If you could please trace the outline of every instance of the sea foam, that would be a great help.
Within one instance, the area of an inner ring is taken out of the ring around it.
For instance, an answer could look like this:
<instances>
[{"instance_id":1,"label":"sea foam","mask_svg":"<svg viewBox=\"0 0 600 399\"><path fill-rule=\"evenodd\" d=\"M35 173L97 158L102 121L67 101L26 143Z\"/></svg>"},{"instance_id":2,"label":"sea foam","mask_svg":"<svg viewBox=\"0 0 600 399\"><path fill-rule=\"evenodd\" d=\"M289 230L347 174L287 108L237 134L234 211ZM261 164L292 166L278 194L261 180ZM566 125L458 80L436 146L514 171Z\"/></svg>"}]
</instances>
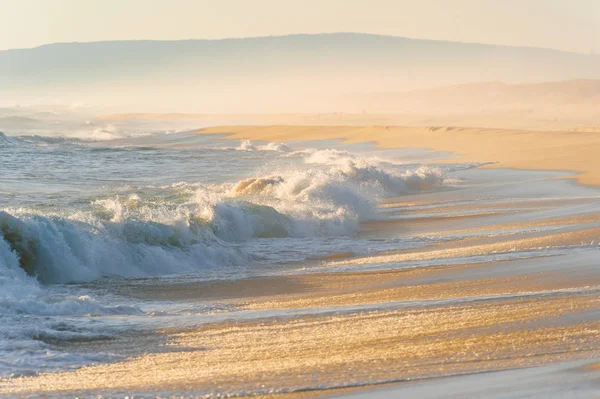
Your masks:
<instances>
[{"instance_id":1,"label":"sea foam","mask_svg":"<svg viewBox=\"0 0 600 399\"><path fill-rule=\"evenodd\" d=\"M275 174L268 165L239 181L210 184L188 183L127 187L122 195L111 192L91 198L82 197L75 205L53 208L6 207L0 211L0 321L3 325L0 336L0 374L26 373L30 370L52 370L103 359L62 353L48 343L62 340L102 338L109 333L79 324L58 324L52 316L113 315L138 315L144 313L134 306L113 306L97 302L89 296L66 294L54 290L63 283L85 282L114 277L139 278L170 275L224 275L220 271L245 267L261 261L287 261L264 251L274 251L281 244L296 246L304 240L352 236L359 231L361 222L376 217L376 205L379 197L431 189L444 183L444 173L435 167L395 165L343 151L313 150L293 151L286 145L274 143L260 144L246 143L243 150L281 160ZM9 137L1 135L0 145L36 147L75 145L77 150L85 151L86 142L71 139L34 136ZM315 252L294 253L293 260L303 260Z\"/></svg>"}]
</instances>

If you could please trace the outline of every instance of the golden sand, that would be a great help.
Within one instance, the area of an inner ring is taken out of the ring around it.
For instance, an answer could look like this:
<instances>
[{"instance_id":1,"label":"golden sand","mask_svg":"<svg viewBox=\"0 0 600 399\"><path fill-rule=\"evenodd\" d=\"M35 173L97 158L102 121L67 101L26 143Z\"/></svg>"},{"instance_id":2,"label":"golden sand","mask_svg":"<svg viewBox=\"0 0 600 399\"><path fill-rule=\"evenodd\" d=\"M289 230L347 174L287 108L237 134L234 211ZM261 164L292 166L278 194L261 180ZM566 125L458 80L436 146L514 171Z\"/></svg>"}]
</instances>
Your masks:
<instances>
[{"instance_id":1,"label":"golden sand","mask_svg":"<svg viewBox=\"0 0 600 399\"><path fill-rule=\"evenodd\" d=\"M332 261L322 265L326 267L348 265L357 265L417 261L483 255L491 253L501 253L573 245L583 245L597 243L600 238L600 228L587 229L519 239L509 240L501 240L497 237L469 239L440 244L424 250L411 251L395 254L361 257L344 261ZM498 240L497 242L482 244L473 244L477 241L488 241L491 240ZM450 248L434 249L445 246L450 246Z\"/></svg>"},{"instance_id":2,"label":"golden sand","mask_svg":"<svg viewBox=\"0 0 600 399\"><path fill-rule=\"evenodd\" d=\"M481 236L441 243L430 247L356 258L349 252L318 260L309 266L341 266L440 259L441 265L402 270L311 274L239 280L167 285L146 290L142 285L120 294L143 298L219 302L244 310L264 311L325 308L329 313L314 312L311 316L268 317L246 322L222 322L184 330L165 330L151 335L129 334L112 341L81 343L82 351L121 352L129 357L117 363L84 367L74 371L0 380L0 394L10 396L89 393L184 392L196 395L227 393L274 395L298 391L293 397L314 397L314 392L302 392L305 388L323 387L339 393L352 384L375 384L544 364L548 362L600 357L600 323L585 312L597 312L600 307L597 291L600 277L592 268L583 268L576 273L525 271L495 275L490 272L518 266L510 261L455 265L442 263L446 259L519 250L584 245L600 239L600 228L587 225L599 221L597 213L499 224L484 223L507 208L536 209L558 205L541 200L528 203L483 204L466 207L431 204L432 216L394 222L364 224L367 230L406 228L408 233L484 232ZM376 140L382 147L422 147L456 152L458 161L500 161L494 166L536 169L560 169L578 171L581 183L600 184L600 163L597 159L600 137L593 133L536 132L475 129L375 127L305 127L271 126L267 127L232 127L203 129L200 133L229 133L231 138L276 141L345 138L349 143ZM486 236L485 230L552 226L555 230ZM388 309L353 311L343 307L400 303L408 306ZM475 215L446 218L436 217L434 213L475 211ZM482 226L456 225L456 220L482 220ZM393 199L383 206L394 207L411 205L401 199ZM248 190L258 183L249 181L239 190ZM412 301L425 301L419 306L410 306ZM539 255L539 262L552 260ZM487 295L488 301L476 300Z\"/></svg>"},{"instance_id":3,"label":"golden sand","mask_svg":"<svg viewBox=\"0 0 600 399\"><path fill-rule=\"evenodd\" d=\"M595 295L569 299L540 299L534 302L511 300L493 304L473 304L439 308L429 308L258 322L212 325L189 331L171 333L167 338L169 352L141 355L115 364L86 367L70 373L45 374L35 378L19 378L0 382L0 393L19 395L31 393L122 392L141 390L170 391L192 390L196 392L240 389L268 393L270 388L275 387L284 392L303 388L307 380L313 385L336 387L337 375L346 375L351 380L377 382L393 381L399 375L410 378L503 368L505 362L522 366L538 364L549 358L560 358L574 354L595 353L599 343L600 323L593 322L559 325L547 324L552 320L564 314L583 311L598 306L599 299ZM514 360L515 353L521 354Z\"/></svg>"},{"instance_id":4,"label":"golden sand","mask_svg":"<svg viewBox=\"0 0 600 399\"><path fill-rule=\"evenodd\" d=\"M457 225L457 219L474 219L492 215L493 214L477 214L466 216L460 218L452 217L426 217L392 220L371 221L362 223L359 236L363 237L376 236L382 237L387 231L393 235L400 236L405 232L409 232L412 234L419 234L425 232L430 235L440 235L493 232L497 235L502 233L509 234L511 230L534 230L538 228L582 225L586 225L592 223L596 223L600 221L600 214L595 213L572 216L560 216L549 218L518 222L513 222L492 224L492 223L473 227Z\"/></svg>"},{"instance_id":5,"label":"golden sand","mask_svg":"<svg viewBox=\"0 0 600 399\"><path fill-rule=\"evenodd\" d=\"M447 161L456 162L498 162L486 167L496 167L544 170L560 170L576 172L579 183L591 185L600 185L600 136L596 132L580 131L538 131L449 127L349 126L224 126L198 130L202 134L228 134L227 138L283 142L293 140L313 140L340 139L347 143L376 142L381 148L426 148L438 151L447 151L457 155Z\"/></svg>"},{"instance_id":6,"label":"golden sand","mask_svg":"<svg viewBox=\"0 0 600 399\"><path fill-rule=\"evenodd\" d=\"M290 294L268 299L257 299L245 304L248 309L293 309L372 304L380 304L398 302L425 301L459 298L498 297L514 295L527 295L544 292L550 294L575 290L600 289L600 277L588 274L577 276L570 276L565 273L540 273L542 272L508 277L488 278L416 285L407 285L405 281L397 276L389 276L384 284L374 284L370 287L364 285L356 286L352 289L348 286L336 289L332 288L300 294ZM367 279L370 275L366 274L361 277ZM313 276L318 279L323 276ZM395 282L397 286L393 288Z\"/></svg>"}]
</instances>

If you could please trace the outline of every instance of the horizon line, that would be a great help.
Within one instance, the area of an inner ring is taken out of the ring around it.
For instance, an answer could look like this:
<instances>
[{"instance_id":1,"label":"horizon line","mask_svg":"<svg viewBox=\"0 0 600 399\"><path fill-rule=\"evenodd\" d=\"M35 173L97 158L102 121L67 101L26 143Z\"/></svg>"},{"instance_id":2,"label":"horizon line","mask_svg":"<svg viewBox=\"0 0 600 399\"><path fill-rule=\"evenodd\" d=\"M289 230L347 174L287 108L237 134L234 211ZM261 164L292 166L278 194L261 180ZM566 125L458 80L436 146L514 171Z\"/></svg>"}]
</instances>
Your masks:
<instances>
[{"instance_id":1,"label":"horizon line","mask_svg":"<svg viewBox=\"0 0 600 399\"><path fill-rule=\"evenodd\" d=\"M500 47L520 49L540 50L553 51L563 53L574 54L586 56L596 56L600 55L594 52L587 53L546 47L528 46L521 46L505 44L462 41L457 41L438 39L419 38L386 34L363 32L341 31L335 32L305 33L296 33L265 35L259 36L235 37L209 38L166 39L127 39L105 40L59 42L46 43L31 47L8 48L0 49L0 52L33 50L56 45L89 44L131 42L180 42L203 41L207 42L232 41L277 38L281 38L297 36L319 36L350 35L374 36L417 41L423 41L449 43L465 45L479 45L495 47Z\"/></svg>"}]
</instances>

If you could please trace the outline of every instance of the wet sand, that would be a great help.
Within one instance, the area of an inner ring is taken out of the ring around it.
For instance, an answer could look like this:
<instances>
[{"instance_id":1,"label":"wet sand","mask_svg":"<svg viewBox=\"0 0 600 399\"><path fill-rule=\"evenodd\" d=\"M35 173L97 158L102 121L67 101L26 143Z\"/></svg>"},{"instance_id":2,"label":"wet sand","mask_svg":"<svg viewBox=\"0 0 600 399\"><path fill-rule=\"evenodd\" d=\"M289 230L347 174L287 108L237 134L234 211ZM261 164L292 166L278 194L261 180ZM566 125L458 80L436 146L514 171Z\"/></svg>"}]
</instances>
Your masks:
<instances>
[{"instance_id":1,"label":"wet sand","mask_svg":"<svg viewBox=\"0 0 600 399\"><path fill-rule=\"evenodd\" d=\"M431 245L365 256L343 253L307 262L305 273L246 279L182 283L157 286L133 286L121 295L141 298L214 304L233 310L184 329L164 329L154 334L131 333L113 340L76 343L82 350L121 353L127 357L119 362L84 367L76 371L0 380L0 395L117 396L141 394L193 397L218 397L222 394L289 398L348 395L356 390L389 384L411 387L417 382L446 381L445 376L482 375L487 372L581 361L595 363L600 357L600 274L598 267L598 244L600 240L598 197L526 201L510 200L491 203L480 201L456 205L408 196L385 201L380 208L411 218L364 223L361 235L370 236L426 237L447 236L447 240ZM254 139L282 141L278 128L251 128L235 134ZM581 177L588 183L596 182L592 163ZM332 129L331 134L358 140L361 136ZM309 129L305 140L319 133Z\"/></svg>"},{"instance_id":2,"label":"wet sand","mask_svg":"<svg viewBox=\"0 0 600 399\"><path fill-rule=\"evenodd\" d=\"M299 391L316 386L332 388L407 380L544 364L551 361L594 358L598 353L600 323L585 320L584 312L599 307L598 299L595 293L577 298L540 298L535 301L519 299L501 299L495 302L437 306L415 309L368 312L322 317L309 317L241 323L222 323L185 331L164 331L169 352L143 354L115 364L86 367L74 372L42 375L36 378L22 378L3 383L0 387L3 393L21 395L30 393L71 394L88 391L108 394L122 392L192 392L197 395L222 391L244 394ZM343 386L336 385L340 375L347 376Z\"/></svg>"}]
</instances>

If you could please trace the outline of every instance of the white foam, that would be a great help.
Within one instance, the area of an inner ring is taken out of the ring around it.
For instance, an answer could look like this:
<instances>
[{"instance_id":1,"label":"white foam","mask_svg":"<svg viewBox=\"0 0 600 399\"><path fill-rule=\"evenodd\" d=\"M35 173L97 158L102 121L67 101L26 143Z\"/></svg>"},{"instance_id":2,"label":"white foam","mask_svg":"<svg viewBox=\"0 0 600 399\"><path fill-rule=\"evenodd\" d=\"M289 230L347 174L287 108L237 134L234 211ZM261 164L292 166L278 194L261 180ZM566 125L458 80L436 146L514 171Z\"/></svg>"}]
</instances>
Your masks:
<instances>
[{"instance_id":1,"label":"white foam","mask_svg":"<svg viewBox=\"0 0 600 399\"><path fill-rule=\"evenodd\" d=\"M182 183L141 188L138 193L119 195L108 194L91 202L52 211L9 208L0 211L0 324L0 375L13 372L22 373L68 367L100 359L61 352L46 342L55 340L88 339L106 334L84 326L57 323L53 317L93 315L138 314L141 310L130 306L111 306L84 295L53 293L49 284L92 281L109 276L138 277L191 274L204 276L213 273L222 276L224 270L242 268L260 259L270 262L289 260L271 254L264 256L265 248L275 252L281 244L293 249L298 240L309 240L313 237L350 236L359 230L360 222L374 216L377 199L382 195L395 194L430 188L444 182L440 170L423 167L411 168L390 166L377 160L331 150L328 157L318 161L291 160L287 168L278 168L278 175L260 174L238 182L207 185ZM270 158L287 159L291 148L275 143L257 146L246 142L246 151L271 151ZM62 139L37 137L14 138L2 136L6 142L33 145L63 144ZM332 239L322 246L326 253L358 245L341 239L337 245ZM314 249L293 252L293 260L301 260L315 254ZM282 238L280 242L263 238ZM26 320L36 320L33 325Z\"/></svg>"},{"instance_id":2,"label":"white foam","mask_svg":"<svg viewBox=\"0 0 600 399\"><path fill-rule=\"evenodd\" d=\"M282 143L270 142L264 145L258 145L254 143L250 140L242 140L239 146L234 149L238 150L255 152L253 151L270 151L286 153L292 151L292 148Z\"/></svg>"},{"instance_id":3,"label":"white foam","mask_svg":"<svg viewBox=\"0 0 600 399\"><path fill-rule=\"evenodd\" d=\"M0 376L27 374L39 371L51 370L80 365L95 361L105 360L106 356L95 355L69 354L55 350L47 341L101 338L102 334L96 333L92 330L62 322L56 322L51 316L99 315L112 314L140 314L139 308L127 306L106 306L97 303L89 297L55 296L49 295L48 290L40 284L38 280L26 274L20 263L19 255L10 246L8 241L0 240L0 325Z\"/></svg>"}]
</instances>

